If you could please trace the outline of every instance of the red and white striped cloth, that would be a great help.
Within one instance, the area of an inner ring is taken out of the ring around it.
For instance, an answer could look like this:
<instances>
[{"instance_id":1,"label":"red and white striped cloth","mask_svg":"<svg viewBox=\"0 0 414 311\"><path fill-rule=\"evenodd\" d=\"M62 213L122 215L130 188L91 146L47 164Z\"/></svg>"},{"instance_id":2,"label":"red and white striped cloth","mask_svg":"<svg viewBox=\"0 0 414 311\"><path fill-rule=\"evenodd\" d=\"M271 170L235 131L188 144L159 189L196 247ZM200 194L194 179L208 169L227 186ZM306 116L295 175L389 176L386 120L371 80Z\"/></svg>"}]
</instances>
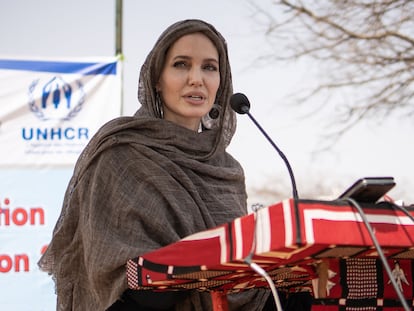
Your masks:
<instances>
[{"instance_id":1,"label":"red and white striped cloth","mask_svg":"<svg viewBox=\"0 0 414 311\"><path fill-rule=\"evenodd\" d=\"M277 288L297 291L306 288L312 288L312 280L317 279L315 264L322 260L341 260L347 258L357 258L376 259L379 255L357 209L341 201L324 201L300 200L298 205L301 243L297 244L298 232L296 225L296 215L294 201L290 199L277 204L264 208L253 214L238 218L229 223L189 236L177 242L128 261L127 266L127 274L128 284L131 289L173 290L180 289L193 289L226 292L234 292L256 287L268 287L266 280L250 269L244 260L251 254L254 262L258 264L270 275ZM414 222L400 210L378 205L363 205L364 211L386 256L391 260L405 260L412 261L414 257Z\"/></svg>"}]
</instances>

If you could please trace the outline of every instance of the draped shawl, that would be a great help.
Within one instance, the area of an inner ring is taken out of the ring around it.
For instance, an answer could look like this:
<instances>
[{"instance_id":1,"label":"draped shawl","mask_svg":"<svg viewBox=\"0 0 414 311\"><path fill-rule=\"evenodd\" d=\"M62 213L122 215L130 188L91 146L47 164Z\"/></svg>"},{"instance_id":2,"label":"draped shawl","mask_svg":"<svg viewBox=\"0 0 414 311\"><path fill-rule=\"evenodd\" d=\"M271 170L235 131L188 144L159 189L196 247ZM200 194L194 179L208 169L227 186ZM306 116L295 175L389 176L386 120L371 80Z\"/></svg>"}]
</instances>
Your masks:
<instances>
[{"instance_id":1,"label":"draped shawl","mask_svg":"<svg viewBox=\"0 0 414 311\"><path fill-rule=\"evenodd\" d=\"M186 236L230 221L246 213L246 194L243 170L237 161L225 151L235 129L235 115L228 107L228 100L232 90L230 73L225 42L210 24L196 20L187 20L175 24L162 35L142 67L139 86L139 98L142 106L134 116L117 118L107 123L96 133L78 159L73 174L66 191L61 214L55 226L50 244L39 262L41 269L51 274L55 280L57 295L57 310L105 310L116 301L127 288L126 275L126 264L127 260L172 243ZM217 127L197 133L161 118L155 102L154 85L150 83L159 72L153 70L155 60L162 61L169 46L182 35L197 31L208 33L219 50L221 82L216 103L223 107ZM261 310L268 293L261 291L251 291L229 297L231 308L235 310ZM208 294L194 291L177 306L175 310L208 310L212 308Z\"/></svg>"}]
</instances>

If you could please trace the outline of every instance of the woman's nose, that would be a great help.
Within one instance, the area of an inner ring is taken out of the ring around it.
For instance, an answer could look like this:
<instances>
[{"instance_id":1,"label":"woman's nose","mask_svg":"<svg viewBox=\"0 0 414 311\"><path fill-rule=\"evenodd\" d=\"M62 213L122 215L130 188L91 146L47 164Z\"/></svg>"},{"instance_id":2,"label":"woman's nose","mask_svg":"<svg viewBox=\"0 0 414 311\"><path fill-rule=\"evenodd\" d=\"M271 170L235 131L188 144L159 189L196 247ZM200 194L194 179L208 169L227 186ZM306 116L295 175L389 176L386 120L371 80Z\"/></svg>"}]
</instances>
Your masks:
<instances>
[{"instance_id":1,"label":"woman's nose","mask_svg":"<svg viewBox=\"0 0 414 311\"><path fill-rule=\"evenodd\" d=\"M193 68L189 71L189 84L192 85L199 86L203 84L203 78L201 69Z\"/></svg>"}]
</instances>

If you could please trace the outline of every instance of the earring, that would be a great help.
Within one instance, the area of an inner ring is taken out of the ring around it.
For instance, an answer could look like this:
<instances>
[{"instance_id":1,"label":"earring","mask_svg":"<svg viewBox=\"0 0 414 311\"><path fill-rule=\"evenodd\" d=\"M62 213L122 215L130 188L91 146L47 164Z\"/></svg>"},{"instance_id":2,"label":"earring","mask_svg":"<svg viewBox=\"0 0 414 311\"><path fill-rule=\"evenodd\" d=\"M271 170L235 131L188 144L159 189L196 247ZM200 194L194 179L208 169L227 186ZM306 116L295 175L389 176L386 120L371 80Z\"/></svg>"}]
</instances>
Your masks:
<instances>
[{"instance_id":1,"label":"earring","mask_svg":"<svg viewBox=\"0 0 414 311\"><path fill-rule=\"evenodd\" d=\"M162 119L163 117L163 108L161 96L159 91L157 90L155 94L155 101L156 111L158 115L158 117Z\"/></svg>"},{"instance_id":2,"label":"earring","mask_svg":"<svg viewBox=\"0 0 414 311\"><path fill-rule=\"evenodd\" d=\"M205 115L203 116L201 120L203 127L207 129L211 129L217 127L219 123L221 111L221 106L216 104L214 104L210 111Z\"/></svg>"}]
</instances>

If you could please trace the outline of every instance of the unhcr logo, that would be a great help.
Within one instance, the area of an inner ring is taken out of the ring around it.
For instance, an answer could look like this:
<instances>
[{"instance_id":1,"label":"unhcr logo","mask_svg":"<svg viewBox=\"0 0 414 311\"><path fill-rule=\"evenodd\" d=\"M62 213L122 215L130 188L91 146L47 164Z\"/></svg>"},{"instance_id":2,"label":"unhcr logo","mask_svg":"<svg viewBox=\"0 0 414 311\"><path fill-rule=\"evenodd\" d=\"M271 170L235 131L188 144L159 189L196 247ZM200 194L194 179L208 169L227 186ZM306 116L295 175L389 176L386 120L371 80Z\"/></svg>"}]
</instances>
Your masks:
<instances>
[{"instance_id":1,"label":"unhcr logo","mask_svg":"<svg viewBox=\"0 0 414 311\"><path fill-rule=\"evenodd\" d=\"M77 80L72 83L68 83L61 76L56 76L43 84L40 79L34 80L29 87L29 107L31 112L39 119L43 121L53 121L60 124L60 121L68 121L75 117L81 111L85 101L85 93L81 81ZM25 140L34 140L38 141L51 140L65 140L88 139L88 128L60 127L34 127L22 128L22 138Z\"/></svg>"},{"instance_id":2,"label":"unhcr logo","mask_svg":"<svg viewBox=\"0 0 414 311\"><path fill-rule=\"evenodd\" d=\"M78 80L74 82L75 86L70 85L60 77L56 76L42 86L39 83L40 79L34 80L29 87L29 106L31 111L41 120L69 120L77 115L80 110L81 110L85 100L85 94L82 83Z\"/></svg>"}]
</instances>

